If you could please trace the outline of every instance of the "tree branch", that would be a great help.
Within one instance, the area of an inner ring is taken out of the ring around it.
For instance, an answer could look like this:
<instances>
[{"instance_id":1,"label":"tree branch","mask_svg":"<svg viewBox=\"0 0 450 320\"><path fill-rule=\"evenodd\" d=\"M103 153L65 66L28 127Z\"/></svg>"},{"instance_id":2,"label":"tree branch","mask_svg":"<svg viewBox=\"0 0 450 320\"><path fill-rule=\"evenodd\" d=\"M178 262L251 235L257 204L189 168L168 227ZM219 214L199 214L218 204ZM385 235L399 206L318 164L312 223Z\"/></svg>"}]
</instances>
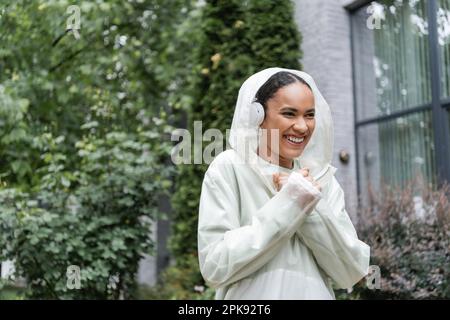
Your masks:
<instances>
[{"instance_id":1,"label":"tree branch","mask_svg":"<svg viewBox=\"0 0 450 320\"><path fill-rule=\"evenodd\" d=\"M49 73L53 73L56 69L60 68L62 65L76 57L79 54L90 45L85 45L85 46L78 50L74 52L68 56L64 59L62 60L57 64L53 66L49 69Z\"/></svg>"},{"instance_id":2,"label":"tree branch","mask_svg":"<svg viewBox=\"0 0 450 320\"><path fill-rule=\"evenodd\" d=\"M52 43L52 47L55 47L62 39L67 33L70 33L68 32L72 30L70 29L66 29L64 33L63 33L55 39Z\"/></svg>"}]
</instances>

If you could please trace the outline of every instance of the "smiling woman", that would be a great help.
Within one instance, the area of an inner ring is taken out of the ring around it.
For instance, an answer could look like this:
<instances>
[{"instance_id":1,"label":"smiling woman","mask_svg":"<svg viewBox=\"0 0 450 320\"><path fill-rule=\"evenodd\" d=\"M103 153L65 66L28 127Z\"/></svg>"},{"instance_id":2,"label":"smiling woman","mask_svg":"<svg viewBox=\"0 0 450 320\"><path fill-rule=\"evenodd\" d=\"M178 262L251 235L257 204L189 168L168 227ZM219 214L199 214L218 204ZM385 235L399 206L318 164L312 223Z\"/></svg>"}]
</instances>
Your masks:
<instances>
[{"instance_id":1,"label":"smiling woman","mask_svg":"<svg viewBox=\"0 0 450 320\"><path fill-rule=\"evenodd\" d=\"M263 143L259 145L259 150L268 150L268 152L257 153L261 156L268 155L267 160L272 163L288 168L293 168L293 159L300 156L310 139L315 127L315 117L314 96L310 87L303 79L291 73L285 72L278 72L268 79L266 83L260 88L256 94L256 100L264 107L265 115L261 128L265 129L268 135L267 139L262 139ZM278 153L274 152L270 149L273 144L271 133L274 132L273 129L277 129L279 134L277 136Z\"/></svg>"},{"instance_id":2,"label":"smiling woman","mask_svg":"<svg viewBox=\"0 0 450 320\"><path fill-rule=\"evenodd\" d=\"M331 114L329 107L309 75L301 71L277 68L269 68L255 74L246 80L240 89L230 134L231 149L219 154L210 165L204 177L199 209L198 248L201 273L208 284L216 290L216 299L335 299L330 278L340 288L350 288L367 274L369 263L369 247L359 240L346 211L342 189L334 176L335 168L331 166L333 136ZM261 131L268 133L267 138L261 137Z\"/></svg>"}]
</instances>

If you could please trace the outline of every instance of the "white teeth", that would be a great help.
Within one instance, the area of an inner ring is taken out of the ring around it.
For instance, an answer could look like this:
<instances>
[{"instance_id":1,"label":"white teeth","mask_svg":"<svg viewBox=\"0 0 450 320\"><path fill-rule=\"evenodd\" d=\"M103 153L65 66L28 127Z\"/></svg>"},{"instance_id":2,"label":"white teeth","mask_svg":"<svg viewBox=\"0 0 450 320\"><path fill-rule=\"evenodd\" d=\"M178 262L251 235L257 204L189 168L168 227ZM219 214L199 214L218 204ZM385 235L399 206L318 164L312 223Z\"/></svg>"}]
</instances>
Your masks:
<instances>
[{"instance_id":1,"label":"white teeth","mask_svg":"<svg viewBox=\"0 0 450 320\"><path fill-rule=\"evenodd\" d=\"M287 136L287 139L292 142L296 143L300 143L303 142L304 138L299 138L291 136Z\"/></svg>"}]
</instances>

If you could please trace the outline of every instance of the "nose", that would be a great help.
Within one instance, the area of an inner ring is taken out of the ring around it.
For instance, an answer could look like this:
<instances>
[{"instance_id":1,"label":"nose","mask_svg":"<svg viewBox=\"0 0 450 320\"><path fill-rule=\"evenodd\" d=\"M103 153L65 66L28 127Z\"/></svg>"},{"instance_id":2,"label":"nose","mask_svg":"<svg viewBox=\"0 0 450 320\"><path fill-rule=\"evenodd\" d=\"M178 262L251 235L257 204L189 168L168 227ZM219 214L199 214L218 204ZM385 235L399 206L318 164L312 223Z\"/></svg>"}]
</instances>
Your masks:
<instances>
[{"instance_id":1,"label":"nose","mask_svg":"<svg viewBox=\"0 0 450 320\"><path fill-rule=\"evenodd\" d=\"M301 133L302 134L306 133L308 129L306 122L303 117L300 117L295 123L293 129Z\"/></svg>"}]
</instances>

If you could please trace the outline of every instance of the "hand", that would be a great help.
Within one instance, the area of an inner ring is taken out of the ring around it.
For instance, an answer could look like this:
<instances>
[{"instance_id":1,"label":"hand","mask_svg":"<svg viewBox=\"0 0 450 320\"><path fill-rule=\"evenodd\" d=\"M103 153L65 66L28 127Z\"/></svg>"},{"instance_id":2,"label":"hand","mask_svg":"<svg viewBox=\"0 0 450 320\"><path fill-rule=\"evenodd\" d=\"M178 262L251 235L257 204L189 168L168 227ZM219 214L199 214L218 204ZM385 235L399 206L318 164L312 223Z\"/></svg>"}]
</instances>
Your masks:
<instances>
[{"instance_id":1,"label":"hand","mask_svg":"<svg viewBox=\"0 0 450 320\"><path fill-rule=\"evenodd\" d=\"M315 187L320 191L322 190L321 186L317 183L309 173L309 168L305 168L298 170L298 173L302 174L307 180L311 182L314 187Z\"/></svg>"},{"instance_id":2,"label":"hand","mask_svg":"<svg viewBox=\"0 0 450 320\"><path fill-rule=\"evenodd\" d=\"M278 192L279 191L280 191L282 187L286 184L289 176L287 173L281 172L282 173L277 173L273 174L273 181Z\"/></svg>"},{"instance_id":3,"label":"hand","mask_svg":"<svg viewBox=\"0 0 450 320\"><path fill-rule=\"evenodd\" d=\"M282 187L286 184L289 176L287 173L281 172L282 173L277 173L273 174L273 181L278 192L279 191L280 191ZM313 186L317 188L321 192L321 188L319 184L310 176L308 168L304 168L297 171L297 172L303 175L307 180L311 182Z\"/></svg>"}]
</instances>

